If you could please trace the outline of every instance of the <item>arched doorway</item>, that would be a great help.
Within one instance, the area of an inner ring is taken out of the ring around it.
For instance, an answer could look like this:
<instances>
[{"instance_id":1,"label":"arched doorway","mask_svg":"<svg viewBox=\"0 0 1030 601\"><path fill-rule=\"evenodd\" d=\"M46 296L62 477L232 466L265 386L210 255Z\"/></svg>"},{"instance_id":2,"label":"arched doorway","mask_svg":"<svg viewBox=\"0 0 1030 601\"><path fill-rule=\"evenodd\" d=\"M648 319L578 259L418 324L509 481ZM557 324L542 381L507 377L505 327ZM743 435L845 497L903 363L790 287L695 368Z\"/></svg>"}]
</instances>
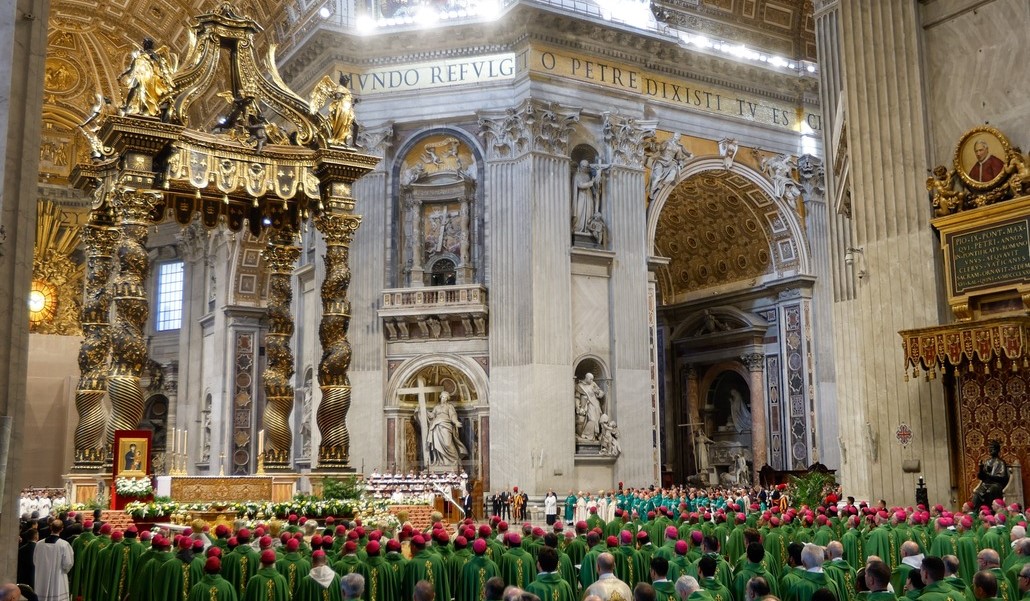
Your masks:
<instances>
[{"instance_id":1,"label":"arched doorway","mask_svg":"<svg viewBox=\"0 0 1030 601\"><path fill-rule=\"evenodd\" d=\"M705 462L717 468L719 476L729 470L733 454L743 454L750 460L782 469L808 463L813 437L810 361L804 361L790 373L783 358L799 350L807 357L808 316L813 280L809 273L808 243L795 209L774 196L771 183L753 169L736 163L729 170L716 158L701 158L686 164L676 185L661 192L649 208L648 233L653 255L664 260L653 262L659 301L659 324L664 331L665 371L663 406L667 433L666 451L673 480L684 481L698 470L696 434L702 428L712 440ZM740 419L746 418L746 408L758 419L751 432L736 431L729 402L734 390ZM781 403L781 391L794 375L798 384L789 391L788 402Z\"/></svg>"}]
</instances>

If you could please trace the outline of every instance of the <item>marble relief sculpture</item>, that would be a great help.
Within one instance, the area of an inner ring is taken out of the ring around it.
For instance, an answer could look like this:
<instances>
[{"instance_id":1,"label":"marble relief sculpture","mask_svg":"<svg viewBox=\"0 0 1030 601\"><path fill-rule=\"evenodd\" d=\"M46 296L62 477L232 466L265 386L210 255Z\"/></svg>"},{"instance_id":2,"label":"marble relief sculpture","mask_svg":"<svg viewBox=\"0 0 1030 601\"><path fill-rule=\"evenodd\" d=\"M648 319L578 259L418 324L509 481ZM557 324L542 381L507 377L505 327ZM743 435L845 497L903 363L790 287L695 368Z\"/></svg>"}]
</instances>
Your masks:
<instances>
[{"instance_id":1,"label":"marble relief sculpture","mask_svg":"<svg viewBox=\"0 0 1030 601\"><path fill-rule=\"evenodd\" d=\"M648 192L648 198L653 201L663 187L674 185L685 162L694 155L685 149L680 142L680 133L675 133L670 139L653 147L653 151L649 153L648 164L651 170Z\"/></svg>"},{"instance_id":2,"label":"marble relief sculpture","mask_svg":"<svg viewBox=\"0 0 1030 601\"><path fill-rule=\"evenodd\" d=\"M775 156L761 159L761 170L772 182L775 196L793 205L801 193L800 189L793 175L798 166L796 159L787 153Z\"/></svg>"},{"instance_id":3,"label":"marble relief sculpture","mask_svg":"<svg viewBox=\"0 0 1030 601\"><path fill-rule=\"evenodd\" d=\"M619 442L619 431L615 420L611 419L607 414L603 414L600 419L600 441L601 445L600 452L602 455L617 456L621 454L621 448Z\"/></svg>"},{"instance_id":4,"label":"marble relief sculpture","mask_svg":"<svg viewBox=\"0 0 1030 601\"><path fill-rule=\"evenodd\" d=\"M586 373L584 378L577 381L575 387L576 427L577 439L581 441L594 442L600 440L601 430L601 419L603 414L601 406L601 401L605 393L595 381L592 373Z\"/></svg>"}]
</instances>

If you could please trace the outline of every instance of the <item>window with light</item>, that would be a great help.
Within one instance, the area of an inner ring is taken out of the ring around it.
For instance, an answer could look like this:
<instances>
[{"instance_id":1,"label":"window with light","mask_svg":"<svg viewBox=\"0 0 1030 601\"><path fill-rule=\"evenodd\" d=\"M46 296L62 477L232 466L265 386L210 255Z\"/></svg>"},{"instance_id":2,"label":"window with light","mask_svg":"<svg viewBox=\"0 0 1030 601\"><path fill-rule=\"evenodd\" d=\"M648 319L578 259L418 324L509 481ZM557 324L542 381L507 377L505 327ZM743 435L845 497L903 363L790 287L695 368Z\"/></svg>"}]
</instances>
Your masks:
<instances>
[{"instance_id":1,"label":"window with light","mask_svg":"<svg viewBox=\"0 0 1030 601\"><path fill-rule=\"evenodd\" d=\"M162 263L159 267L157 286L158 297L157 310L157 331L164 331L177 329L181 328L183 304L184 270L183 261Z\"/></svg>"}]
</instances>

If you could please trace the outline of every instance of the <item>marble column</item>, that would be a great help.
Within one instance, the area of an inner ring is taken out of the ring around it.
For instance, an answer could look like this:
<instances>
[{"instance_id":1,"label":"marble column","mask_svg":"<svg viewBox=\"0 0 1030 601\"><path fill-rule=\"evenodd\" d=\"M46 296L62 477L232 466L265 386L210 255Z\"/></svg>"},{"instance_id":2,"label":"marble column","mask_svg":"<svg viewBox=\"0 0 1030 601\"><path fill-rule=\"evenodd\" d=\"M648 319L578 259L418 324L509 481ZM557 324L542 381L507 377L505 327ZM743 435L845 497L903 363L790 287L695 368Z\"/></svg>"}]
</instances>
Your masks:
<instances>
[{"instance_id":1,"label":"marble column","mask_svg":"<svg viewBox=\"0 0 1030 601\"><path fill-rule=\"evenodd\" d=\"M111 365L108 377L108 392L112 409L107 435L108 449L113 445L115 430L137 430L144 411L144 398L140 383L142 372L149 359L145 333L149 314L149 301L145 285L150 265L150 259L146 246L149 228L152 223L151 214L161 197L159 192L122 188L114 191L113 208L119 216L118 226L120 237L116 255L118 259L118 272L111 284L114 301L114 322L111 339Z\"/></svg>"},{"instance_id":2,"label":"marble column","mask_svg":"<svg viewBox=\"0 0 1030 601\"><path fill-rule=\"evenodd\" d=\"M6 51L0 54L0 158L0 186L0 305L6 309L0 316L0 409L0 415L13 419L11 435L6 449L0 449L6 464L3 474L2 509L0 517L0 578L5 582L15 582L19 527L20 474L23 454L21 450L25 417L29 311L27 301L32 273L37 195L44 71L47 42L47 18L50 3L46 0L0 0L0 40L4 40Z\"/></svg>"},{"instance_id":3,"label":"marble column","mask_svg":"<svg viewBox=\"0 0 1030 601\"><path fill-rule=\"evenodd\" d=\"M270 232L268 246L261 252L269 273L268 314L268 330L265 337L267 363L263 376L267 402L263 419L265 434L264 469L270 471L285 471L291 469L292 429L289 420L294 405L294 390L292 384L294 364L291 342L294 330L294 320L291 312L293 271L301 250L295 244L296 232L287 226Z\"/></svg>"},{"instance_id":4,"label":"marble column","mask_svg":"<svg viewBox=\"0 0 1030 601\"><path fill-rule=\"evenodd\" d=\"M94 211L84 231L85 258L86 262L85 289L81 315L83 335L78 357L80 372L75 401L78 420L74 435L74 471L95 470L102 467L106 457L104 441L107 413L103 402L106 391L106 380L111 341L110 326L110 313L111 297L107 287L114 267L113 253L119 232L110 226L109 215Z\"/></svg>"},{"instance_id":5,"label":"marble column","mask_svg":"<svg viewBox=\"0 0 1030 601\"><path fill-rule=\"evenodd\" d=\"M347 296L351 277L349 265L349 246L361 222L361 216L335 213L322 213L316 220L316 225L325 238L327 248L325 256L325 278L321 286L322 315L319 331L323 352L318 371L318 381L323 395L316 416L320 437L318 464L319 469L335 468L340 469L349 468L350 436L346 420L351 402L351 389L348 371L350 367L352 350L347 335L350 320L351 306Z\"/></svg>"},{"instance_id":6,"label":"marble column","mask_svg":"<svg viewBox=\"0 0 1030 601\"><path fill-rule=\"evenodd\" d=\"M767 424L764 369L765 357L764 353L750 353L742 356L741 359L749 371L750 402L752 422L752 440L753 482L759 482L758 475L760 471L768 462Z\"/></svg>"}]
</instances>

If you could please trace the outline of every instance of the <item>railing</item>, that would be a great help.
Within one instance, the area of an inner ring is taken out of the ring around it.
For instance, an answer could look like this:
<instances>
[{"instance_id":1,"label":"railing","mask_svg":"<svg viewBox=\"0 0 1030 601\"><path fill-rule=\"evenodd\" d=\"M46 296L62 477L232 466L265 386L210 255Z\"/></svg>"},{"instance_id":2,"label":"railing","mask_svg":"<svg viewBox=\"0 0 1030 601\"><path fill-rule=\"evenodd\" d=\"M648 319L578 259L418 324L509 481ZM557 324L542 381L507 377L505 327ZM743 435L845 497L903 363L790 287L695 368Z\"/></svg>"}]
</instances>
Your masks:
<instances>
[{"instance_id":1,"label":"railing","mask_svg":"<svg viewBox=\"0 0 1030 601\"><path fill-rule=\"evenodd\" d=\"M487 302L487 293L485 287L477 284L471 285L445 286L421 288L390 289L383 292L383 310L412 308L451 307L467 309L473 306L485 306Z\"/></svg>"}]
</instances>

